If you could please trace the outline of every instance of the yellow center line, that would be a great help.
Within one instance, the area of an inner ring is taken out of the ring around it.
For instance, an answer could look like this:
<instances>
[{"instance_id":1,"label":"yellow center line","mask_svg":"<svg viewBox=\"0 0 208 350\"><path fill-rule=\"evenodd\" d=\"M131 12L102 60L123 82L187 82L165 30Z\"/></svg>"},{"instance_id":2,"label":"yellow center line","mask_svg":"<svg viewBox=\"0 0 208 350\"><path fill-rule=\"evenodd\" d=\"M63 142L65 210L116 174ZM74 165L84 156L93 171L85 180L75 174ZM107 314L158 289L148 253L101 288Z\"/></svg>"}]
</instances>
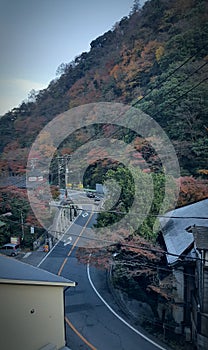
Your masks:
<instances>
[{"instance_id":1,"label":"yellow center line","mask_svg":"<svg viewBox=\"0 0 208 350\"><path fill-rule=\"evenodd\" d=\"M87 221L83 227L81 231L75 241L68 253L67 256L64 260L58 272L59 277L60 276L65 265L69 257L72 253L78 242L87 226L92 217L94 213L93 211L92 211Z\"/></svg>"},{"instance_id":2,"label":"yellow center line","mask_svg":"<svg viewBox=\"0 0 208 350\"><path fill-rule=\"evenodd\" d=\"M58 272L58 275L61 275L63 269L69 257L72 253L74 249L75 248L77 243L81 237L84 231L92 217L94 213L93 214L93 210L89 217L87 221L83 227L80 233L76 239L74 243L68 253L66 258L64 260ZM89 348L93 350L98 350L86 339L82 335L73 325L65 315L65 320L68 325L77 335L85 344L89 346Z\"/></svg>"},{"instance_id":3,"label":"yellow center line","mask_svg":"<svg viewBox=\"0 0 208 350\"><path fill-rule=\"evenodd\" d=\"M69 327L82 339L85 344L89 346L89 348L93 350L97 350L87 339L82 336L83 335L78 332L78 331L68 319L65 315L65 320Z\"/></svg>"}]
</instances>

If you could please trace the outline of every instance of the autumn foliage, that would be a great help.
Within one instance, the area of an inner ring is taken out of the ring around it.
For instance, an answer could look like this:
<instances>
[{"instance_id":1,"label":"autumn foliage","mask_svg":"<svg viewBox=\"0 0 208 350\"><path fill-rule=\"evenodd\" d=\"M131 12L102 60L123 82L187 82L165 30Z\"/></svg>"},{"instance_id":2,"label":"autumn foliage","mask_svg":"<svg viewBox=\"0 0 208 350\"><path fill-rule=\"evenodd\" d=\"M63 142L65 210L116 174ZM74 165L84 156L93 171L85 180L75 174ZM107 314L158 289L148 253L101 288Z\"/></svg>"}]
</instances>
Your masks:
<instances>
[{"instance_id":1,"label":"autumn foliage","mask_svg":"<svg viewBox=\"0 0 208 350\"><path fill-rule=\"evenodd\" d=\"M180 187L179 197L178 199L177 206L179 207L193 203L204 199L208 198L208 180L196 179L194 177L190 177L186 176L187 177L180 177L177 181Z\"/></svg>"}]
</instances>

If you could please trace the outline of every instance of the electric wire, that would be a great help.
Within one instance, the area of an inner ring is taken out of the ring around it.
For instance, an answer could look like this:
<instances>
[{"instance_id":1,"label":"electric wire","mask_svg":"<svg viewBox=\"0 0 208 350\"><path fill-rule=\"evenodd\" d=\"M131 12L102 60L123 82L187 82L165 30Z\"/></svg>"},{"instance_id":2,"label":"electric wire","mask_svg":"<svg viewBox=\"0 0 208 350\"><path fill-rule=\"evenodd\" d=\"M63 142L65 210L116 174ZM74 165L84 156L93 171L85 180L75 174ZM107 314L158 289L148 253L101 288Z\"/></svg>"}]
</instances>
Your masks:
<instances>
[{"instance_id":1,"label":"electric wire","mask_svg":"<svg viewBox=\"0 0 208 350\"><path fill-rule=\"evenodd\" d=\"M153 119L156 116L168 107L173 104L180 100L190 92L192 91L197 87L204 83L204 82L208 80L208 77L207 77L203 79L192 87L177 98L174 100L170 102L163 108L151 116Z\"/></svg>"},{"instance_id":2,"label":"electric wire","mask_svg":"<svg viewBox=\"0 0 208 350\"><path fill-rule=\"evenodd\" d=\"M165 109L171 105L175 103L179 100L183 98L185 96L190 92L192 91L203 83L208 80L208 77L206 77L186 91L181 95L174 100L170 102L164 107L160 110L151 116L153 118L159 114L157 113L160 113ZM202 66L195 70L192 74L185 78L185 80L189 79L189 77L190 77L205 66L208 62L205 62ZM94 140L96 135L94 135L87 139L87 142L91 141L89 140ZM118 131L116 131L112 133L111 132L110 137L115 136ZM119 117L112 119L112 122L115 122ZM166 94L169 94L172 90L172 88L170 92L169 90ZM181 84L178 84L174 89L175 88ZM23 180L19 180L19 184L21 181ZM15 186L13 183L11 186ZM99 133L96 134L99 135ZM58 170L57 173L58 175Z\"/></svg>"},{"instance_id":3,"label":"electric wire","mask_svg":"<svg viewBox=\"0 0 208 350\"><path fill-rule=\"evenodd\" d=\"M164 97L168 95L172 92L178 87L182 85L181 84L188 80L193 76L194 76L194 74L198 72L204 67L208 64L208 62L206 62L199 67L193 72L180 81L177 85L173 86L170 90L166 91L166 93L164 93L162 97Z\"/></svg>"},{"instance_id":4,"label":"electric wire","mask_svg":"<svg viewBox=\"0 0 208 350\"><path fill-rule=\"evenodd\" d=\"M199 82L192 87L187 91L181 95L174 101L170 102L166 107L177 101L182 98L186 95L191 91L192 91L197 87L208 79L208 78L205 78ZM162 82L153 89L151 90L153 90L163 83L179 69L185 65L188 61L192 59L195 55L191 57L190 57L178 67ZM189 76L184 80L186 80L191 76L204 67L207 63L207 62L205 63ZM201 218L196 217L192 217L192 218L201 219L208 219L205 217L199 217ZM116 214L125 214L127 213L117 212L119 211L114 211ZM15 183L17 184L22 182L22 180L20 180ZM117 120L117 118L114 118L113 122ZM90 138L93 138L94 140L95 135L94 135ZM10 185L13 186L15 186L15 184ZM181 218L179 217L173 217L176 218ZM144 97L145 97L148 95L146 94ZM138 101L137 102L137 103L141 101L142 100ZM113 212L113 211L108 211L109 212ZM117 133L117 131L113 134ZM89 143L89 138L88 141ZM183 216L182 218L184 218ZM170 91L169 92L170 94ZM154 115L153 116L154 118Z\"/></svg>"},{"instance_id":5,"label":"electric wire","mask_svg":"<svg viewBox=\"0 0 208 350\"><path fill-rule=\"evenodd\" d=\"M152 87L149 92L142 96L142 98L132 104L132 106L134 106L138 104L144 99L151 94L153 90L160 88L163 84L164 83L174 74L196 56L203 50L207 48L204 46L193 55L187 58L182 64L177 67L171 72L160 82L155 85L157 86Z\"/></svg>"},{"instance_id":6,"label":"electric wire","mask_svg":"<svg viewBox=\"0 0 208 350\"><path fill-rule=\"evenodd\" d=\"M160 248L161 249L142 247L138 245L137 245L121 242L121 247L122 246L128 248L139 249L146 251L153 252L157 254L162 254L180 258L184 256L184 254L178 254L167 251ZM118 245L120 242L96 237L92 237L84 236L82 234L81 239L82 239L90 241L99 242L105 244L114 245ZM21 223L18 221L7 218L7 221L13 223L18 224L20 225L28 228L32 224L28 223ZM64 234L62 233L64 232L56 230L51 229L50 228L48 232L56 234ZM199 260L199 261L203 260L199 257L192 257L191 260L195 261ZM80 235L75 233L70 232L70 236L79 237L80 237ZM208 260L207 259L203 259L204 262L208 262ZM37 228L40 229L40 227L32 225L37 229Z\"/></svg>"},{"instance_id":7,"label":"electric wire","mask_svg":"<svg viewBox=\"0 0 208 350\"><path fill-rule=\"evenodd\" d=\"M146 93L140 100L132 104L132 106L134 106L138 104L150 94L154 90L158 88L170 77L187 63L196 56L196 54L190 57L186 60L179 66L170 73L163 81L158 83L155 87L151 88L150 92ZM174 101L170 102L165 108L166 108L176 102L180 99L182 98L197 87L208 79L208 78L206 78L204 79L195 85L190 89L180 96ZM208 219L207 217L185 217L188 218L192 218L204 220L202 219ZM164 96L168 95L169 94L173 91L175 87L174 88L167 92ZM184 82L191 77L194 73L182 81L182 83ZM179 219L184 219L184 217L172 217L170 218ZM172 254L168 252L164 252L165 254L172 255ZM17 184L22 182L22 180L21 180L17 182L15 183ZM174 327L169 325L169 328L173 328L174 330ZM159 113L157 113L153 115L153 117L158 114ZM121 212L118 214L127 214ZM115 213L115 211L107 211L109 212L113 212ZM16 186L13 184L9 186ZM86 237L81 237L86 239L88 238ZM173 255L176 256L181 257L178 255ZM164 271L164 267L159 269L163 269ZM190 273L185 275L189 275L190 277ZM161 324L157 323L155 323L159 325ZM116 211L117 214L119 212L117 211ZM162 217L164 216L160 216L158 217ZM145 318L148 319L149 321L149 318ZM205 65L204 63L203 67ZM166 218L168 217L166 216L165 216ZM114 244L116 244L115 241Z\"/></svg>"},{"instance_id":8,"label":"electric wire","mask_svg":"<svg viewBox=\"0 0 208 350\"><path fill-rule=\"evenodd\" d=\"M196 56L207 47L203 46L201 49L197 50L197 52L193 55L189 57L180 65L176 68L170 73L169 72L168 76L164 78L166 79L161 80L163 81L159 83L154 87L153 86L152 90L145 95L138 101L137 101L131 105L133 106L136 104L137 104L144 98L148 95L154 90L161 86L161 84L162 84L168 80L169 78L170 77L181 68ZM204 79L203 81L198 84L197 84L192 88L183 94L178 98L180 98L184 96L189 92L191 91L198 86L204 81L208 79ZM205 65L208 63L206 62L194 72L185 79L186 80L191 76ZM90 139L86 140L89 142L91 138L92 139L94 139L95 135L93 135ZM113 121L114 122L118 119L116 118L114 118ZM168 106L173 103L172 101ZM155 115L157 115L156 113Z\"/></svg>"},{"instance_id":9,"label":"electric wire","mask_svg":"<svg viewBox=\"0 0 208 350\"><path fill-rule=\"evenodd\" d=\"M158 88L170 77L187 63L196 56L196 54L190 57L179 66L170 73L166 78L166 79L159 83L154 87L151 90L151 91L146 94L138 101L137 101L131 105L133 106L137 105L139 103L145 98L154 90ZM208 78L205 78L183 94L179 96L176 100L168 104L166 107L176 102L180 99L182 98L197 87L208 79ZM187 218L202 219L200 220L208 219L207 217L185 217ZM184 219L184 217L172 217L170 218L177 219ZM175 89L171 89L170 91L165 94L165 97L168 93L169 94ZM194 74L193 72L193 74L186 78L183 82L184 82ZM20 183L23 181L21 180L19 181L17 181L16 184ZM172 255L171 253L167 252L165 252L165 254ZM116 214L117 213L121 214L125 214L127 213L116 212ZM153 117L158 114L159 113L157 113L153 115ZM109 211L107 212L111 212L115 213L114 211ZM15 186L13 183L11 186ZM175 255L174 253L174 255L179 257L179 255ZM165 216L166 218L168 217L166 216ZM114 244L116 244L115 241ZM159 216L162 217L164 216Z\"/></svg>"}]
</instances>

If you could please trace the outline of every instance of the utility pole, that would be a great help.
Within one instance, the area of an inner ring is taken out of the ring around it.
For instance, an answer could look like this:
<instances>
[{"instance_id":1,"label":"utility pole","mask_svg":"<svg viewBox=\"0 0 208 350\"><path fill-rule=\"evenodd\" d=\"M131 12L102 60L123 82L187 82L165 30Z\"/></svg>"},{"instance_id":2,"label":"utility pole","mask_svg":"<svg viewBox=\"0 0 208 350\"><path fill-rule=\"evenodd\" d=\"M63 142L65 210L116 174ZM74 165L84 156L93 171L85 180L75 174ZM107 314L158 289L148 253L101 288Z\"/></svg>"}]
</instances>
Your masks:
<instances>
[{"instance_id":1,"label":"utility pole","mask_svg":"<svg viewBox=\"0 0 208 350\"><path fill-rule=\"evenodd\" d=\"M68 166L68 160L66 156L65 159L65 194L67 198L68 194L67 189L68 179L68 175L69 171Z\"/></svg>"},{"instance_id":2,"label":"utility pole","mask_svg":"<svg viewBox=\"0 0 208 350\"><path fill-rule=\"evenodd\" d=\"M21 216L21 221L22 235L22 241L24 238L24 223L23 214L21 210L20 218Z\"/></svg>"},{"instance_id":3,"label":"utility pole","mask_svg":"<svg viewBox=\"0 0 208 350\"><path fill-rule=\"evenodd\" d=\"M60 189L62 185L61 177L63 176L61 176L62 174L64 164L65 166L64 161L64 156L57 156L58 162L58 185Z\"/></svg>"},{"instance_id":4,"label":"utility pole","mask_svg":"<svg viewBox=\"0 0 208 350\"><path fill-rule=\"evenodd\" d=\"M69 155L65 154L67 155L57 157L58 161L58 183L59 189L61 186L61 171L64 167L65 173L65 184L66 196L67 194L68 177L69 170L68 165L69 160L71 159L71 155Z\"/></svg>"},{"instance_id":5,"label":"utility pole","mask_svg":"<svg viewBox=\"0 0 208 350\"><path fill-rule=\"evenodd\" d=\"M60 183L61 185L60 178L60 173L61 175L60 166L60 160L59 162L60 158L61 157L57 157L58 161L58 185L60 189Z\"/></svg>"}]
</instances>

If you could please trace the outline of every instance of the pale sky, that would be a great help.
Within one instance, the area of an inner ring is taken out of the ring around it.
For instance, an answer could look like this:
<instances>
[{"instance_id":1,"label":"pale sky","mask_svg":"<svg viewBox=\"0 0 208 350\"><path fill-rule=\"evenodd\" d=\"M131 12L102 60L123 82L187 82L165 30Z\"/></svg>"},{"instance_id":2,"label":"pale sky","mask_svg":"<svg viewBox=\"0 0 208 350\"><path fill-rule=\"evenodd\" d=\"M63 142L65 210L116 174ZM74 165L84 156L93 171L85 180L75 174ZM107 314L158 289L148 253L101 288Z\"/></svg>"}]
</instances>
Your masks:
<instances>
[{"instance_id":1,"label":"pale sky","mask_svg":"<svg viewBox=\"0 0 208 350\"><path fill-rule=\"evenodd\" d=\"M90 0L88 1L82 0L0 0L0 101L0 116L17 106L28 97L28 93L33 89L38 90L42 89L48 86L49 82L56 77L56 69L62 63L68 63L83 52L88 52L90 49L90 42L111 29L115 23L121 20L124 16L128 16L133 4L134 0ZM144 0L139 3L144 4Z\"/></svg>"}]
</instances>

